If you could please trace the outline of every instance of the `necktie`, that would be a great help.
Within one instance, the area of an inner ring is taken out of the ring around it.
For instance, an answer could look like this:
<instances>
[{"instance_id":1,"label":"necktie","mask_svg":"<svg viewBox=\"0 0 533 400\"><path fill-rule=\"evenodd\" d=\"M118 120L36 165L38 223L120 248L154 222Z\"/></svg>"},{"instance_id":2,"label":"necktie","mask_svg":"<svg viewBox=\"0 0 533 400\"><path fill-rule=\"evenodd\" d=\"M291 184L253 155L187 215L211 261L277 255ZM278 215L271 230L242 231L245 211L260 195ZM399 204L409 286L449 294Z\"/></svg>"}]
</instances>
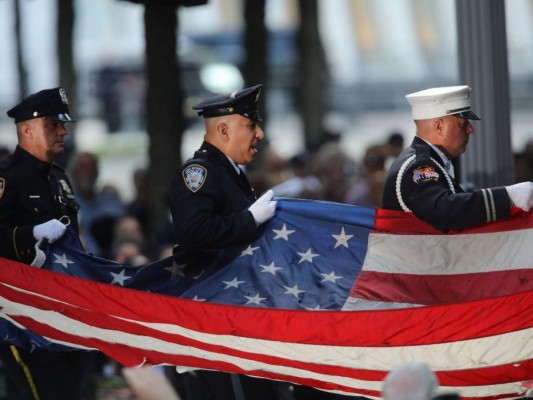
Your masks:
<instances>
[{"instance_id":1,"label":"necktie","mask_svg":"<svg viewBox=\"0 0 533 400\"><path fill-rule=\"evenodd\" d=\"M240 178L245 184L245 186L249 188L251 187L249 182L243 170L239 167L239 171L238 174Z\"/></svg>"}]
</instances>

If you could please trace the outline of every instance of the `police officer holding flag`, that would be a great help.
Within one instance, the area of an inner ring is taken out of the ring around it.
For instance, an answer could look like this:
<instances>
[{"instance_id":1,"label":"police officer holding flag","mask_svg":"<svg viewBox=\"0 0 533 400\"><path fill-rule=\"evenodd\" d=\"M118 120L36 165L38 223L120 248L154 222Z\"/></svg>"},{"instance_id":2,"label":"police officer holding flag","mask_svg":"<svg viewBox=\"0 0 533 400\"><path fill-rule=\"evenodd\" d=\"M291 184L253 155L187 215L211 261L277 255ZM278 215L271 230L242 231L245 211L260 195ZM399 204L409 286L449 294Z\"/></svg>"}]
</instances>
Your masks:
<instances>
[{"instance_id":1,"label":"police officer holding flag","mask_svg":"<svg viewBox=\"0 0 533 400\"><path fill-rule=\"evenodd\" d=\"M220 95L197 104L193 107L204 119L206 132L200 148L179 170L172 182L169 192L169 203L172 214L176 244L174 251L179 265L183 256L197 258L226 247L251 243L260 235L260 225L274 216L277 202L272 199L273 193L270 189L258 199L239 165L248 164L253 160L265 135L260 125L261 119L257 106L261 94L262 84L231 93ZM280 400L278 383L246 376L210 371L196 371L185 375L186 389L185 398L193 400L217 399L222 400Z\"/></svg>"},{"instance_id":2,"label":"police officer holding flag","mask_svg":"<svg viewBox=\"0 0 533 400\"><path fill-rule=\"evenodd\" d=\"M40 240L55 241L63 235L67 225L78 233L77 213L79 207L74 196L70 182L64 170L53 162L64 152L64 138L68 134L65 123L74 122L69 111L67 94L62 87L43 90L29 96L6 113L15 120L18 144L12 154L0 160L0 256L30 265L36 256L35 245ZM53 352L37 349L30 351L8 343L0 343L0 359L9 377L13 379L24 400L70 400L79 398L79 378L76 374L78 352Z\"/></svg>"},{"instance_id":3,"label":"police officer holding flag","mask_svg":"<svg viewBox=\"0 0 533 400\"><path fill-rule=\"evenodd\" d=\"M259 200L239 165L251 164L258 150L259 143L266 137L260 125L261 119L257 106L263 85L258 85L240 91L206 100L192 107L204 117L206 132L200 149L182 167L173 180L170 190L170 206L174 223L174 231L177 244L176 251L193 251L224 248L230 246L252 242L259 234L259 225L271 218L275 212L276 202L272 201L273 191L267 191Z\"/></svg>"}]
</instances>

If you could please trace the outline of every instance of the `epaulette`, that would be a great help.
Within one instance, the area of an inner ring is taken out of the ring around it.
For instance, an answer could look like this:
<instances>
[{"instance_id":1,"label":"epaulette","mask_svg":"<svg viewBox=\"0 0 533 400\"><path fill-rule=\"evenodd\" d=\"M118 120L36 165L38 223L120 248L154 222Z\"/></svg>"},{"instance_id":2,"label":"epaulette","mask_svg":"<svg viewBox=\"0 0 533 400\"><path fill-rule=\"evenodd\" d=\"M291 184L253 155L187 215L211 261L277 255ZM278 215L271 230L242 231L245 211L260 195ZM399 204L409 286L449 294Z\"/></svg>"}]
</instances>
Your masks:
<instances>
[{"instance_id":1,"label":"epaulette","mask_svg":"<svg viewBox=\"0 0 533 400\"><path fill-rule=\"evenodd\" d=\"M7 170L12 166L15 164L16 160L12 155L9 155L0 159L0 170Z\"/></svg>"},{"instance_id":2,"label":"epaulette","mask_svg":"<svg viewBox=\"0 0 533 400\"><path fill-rule=\"evenodd\" d=\"M211 153L207 151L202 149L195 152L193 157L187 160L186 164L197 163L201 163L205 161L209 158L210 154Z\"/></svg>"},{"instance_id":3,"label":"epaulette","mask_svg":"<svg viewBox=\"0 0 533 400\"><path fill-rule=\"evenodd\" d=\"M431 147L423 144L419 144L417 143L414 145L415 149L416 158L417 160L424 159L429 159L431 156Z\"/></svg>"}]
</instances>

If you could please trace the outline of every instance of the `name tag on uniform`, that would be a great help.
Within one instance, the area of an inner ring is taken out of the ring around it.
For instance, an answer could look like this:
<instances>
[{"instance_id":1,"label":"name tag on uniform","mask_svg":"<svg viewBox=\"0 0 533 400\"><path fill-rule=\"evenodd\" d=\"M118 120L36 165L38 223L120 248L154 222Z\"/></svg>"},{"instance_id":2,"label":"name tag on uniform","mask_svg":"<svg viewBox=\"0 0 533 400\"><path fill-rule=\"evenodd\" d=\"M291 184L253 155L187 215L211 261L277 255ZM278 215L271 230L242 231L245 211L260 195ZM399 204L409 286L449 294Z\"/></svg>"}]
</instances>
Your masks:
<instances>
[{"instance_id":1,"label":"name tag on uniform","mask_svg":"<svg viewBox=\"0 0 533 400\"><path fill-rule=\"evenodd\" d=\"M30 195L29 198L35 199L40 198L42 197L39 195Z\"/></svg>"}]
</instances>

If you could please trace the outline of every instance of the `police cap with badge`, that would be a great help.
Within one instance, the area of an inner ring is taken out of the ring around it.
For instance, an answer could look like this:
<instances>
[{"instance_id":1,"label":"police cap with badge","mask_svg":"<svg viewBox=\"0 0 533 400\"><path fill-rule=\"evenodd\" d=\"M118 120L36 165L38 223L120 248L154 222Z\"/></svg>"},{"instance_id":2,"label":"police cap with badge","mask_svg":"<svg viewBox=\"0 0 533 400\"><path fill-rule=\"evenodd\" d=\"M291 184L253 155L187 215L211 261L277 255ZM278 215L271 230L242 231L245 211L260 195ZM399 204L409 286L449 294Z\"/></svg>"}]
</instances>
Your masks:
<instances>
[{"instance_id":1,"label":"police cap with badge","mask_svg":"<svg viewBox=\"0 0 533 400\"><path fill-rule=\"evenodd\" d=\"M471 109L470 100L470 87L465 85L457 86L432 88L409 94L405 96L412 109L412 115L414 120L420 120L436 118L449 115L472 120L481 120Z\"/></svg>"},{"instance_id":2,"label":"police cap with badge","mask_svg":"<svg viewBox=\"0 0 533 400\"><path fill-rule=\"evenodd\" d=\"M238 114L257 122L261 122L262 119L257 106L259 101L263 85L260 84L227 94L219 95L201 102L193 106L193 110L198 110L198 115L208 118L234 114Z\"/></svg>"},{"instance_id":3,"label":"police cap with badge","mask_svg":"<svg viewBox=\"0 0 533 400\"><path fill-rule=\"evenodd\" d=\"M15 123L17 123L36 118L40 118L44 117L64 122L74 122L68 107L68 98L65 89L61 87L42 90L27 97L14 107L7 111L7 115L15 120Z\"/></svg>"}]
</instances>

